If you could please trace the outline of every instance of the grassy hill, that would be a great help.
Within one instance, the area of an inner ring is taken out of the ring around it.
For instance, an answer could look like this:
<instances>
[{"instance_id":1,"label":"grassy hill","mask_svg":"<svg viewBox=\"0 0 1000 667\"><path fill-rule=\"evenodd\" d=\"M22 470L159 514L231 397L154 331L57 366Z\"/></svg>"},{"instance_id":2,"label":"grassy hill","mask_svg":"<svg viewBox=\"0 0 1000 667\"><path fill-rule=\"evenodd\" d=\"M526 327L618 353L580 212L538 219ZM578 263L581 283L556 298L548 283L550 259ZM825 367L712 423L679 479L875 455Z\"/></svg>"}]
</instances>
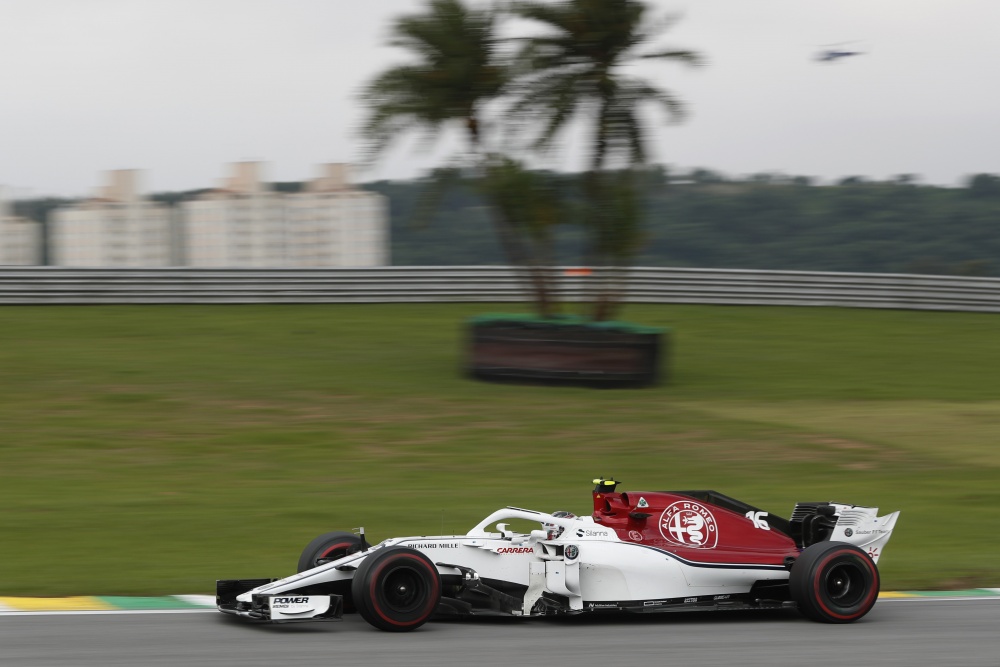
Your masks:
<instances>
[{"instance_id":1,"label":"grassy hill","mask_svg":"<svg viewBox=\"0 0 1000 667\"><path fill-rule=\"evenodd\" d=\"M442 305L7 307L0 309L0 529L6 548L0 563L0 595L139 594L211 592L216 578L286 575L292 571L301 548L318 533L364 525L373 540L399 534L464 532L495 507L510 505L589 512L591 478L613 474L627 489L714 488L784 516L800 500L840 500L903 510L898 527L881 563L885 590L1000 584L997 527L1000 521L1000 319L996 315L810 308L630 306L624 319L674 328L671 382L649 391L490 385L461 378L462 320L496 305Z\"/></svg>"}]
</instances>

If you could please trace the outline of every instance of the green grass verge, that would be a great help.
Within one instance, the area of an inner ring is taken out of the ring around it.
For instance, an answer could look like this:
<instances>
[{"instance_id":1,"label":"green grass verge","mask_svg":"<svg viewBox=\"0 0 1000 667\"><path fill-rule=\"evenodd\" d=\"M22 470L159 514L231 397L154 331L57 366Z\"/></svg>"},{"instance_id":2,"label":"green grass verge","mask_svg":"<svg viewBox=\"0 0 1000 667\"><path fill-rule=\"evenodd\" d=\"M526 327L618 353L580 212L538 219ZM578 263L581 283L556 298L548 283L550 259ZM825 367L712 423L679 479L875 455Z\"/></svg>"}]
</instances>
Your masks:
<instances>
[{"instance_id":1,"label":"green grass verge","mask_svg":"<svg viewBox=\"0 0 1000 667\"><path fill-rule=\"evenodd\" d=\"M0 595L148 595L212 591L215 578L281 576L292 572L300 549L319 532L365 525L371 537L465 531L491 510L507 504L588 512L591 477L615 474L627 489L713 488L785 516L799 500L844 500L903 512L882 564L885 590L1000 585L1000 487L1000 318L996 315L808 308L667 306L629 307L622 319L674 331L671 382L645 391L491 385L461 378L462 322L496 305L430 305L31 307L0 307L0 531L5 547L0 563Z\"/></svg>"}]
</instances>

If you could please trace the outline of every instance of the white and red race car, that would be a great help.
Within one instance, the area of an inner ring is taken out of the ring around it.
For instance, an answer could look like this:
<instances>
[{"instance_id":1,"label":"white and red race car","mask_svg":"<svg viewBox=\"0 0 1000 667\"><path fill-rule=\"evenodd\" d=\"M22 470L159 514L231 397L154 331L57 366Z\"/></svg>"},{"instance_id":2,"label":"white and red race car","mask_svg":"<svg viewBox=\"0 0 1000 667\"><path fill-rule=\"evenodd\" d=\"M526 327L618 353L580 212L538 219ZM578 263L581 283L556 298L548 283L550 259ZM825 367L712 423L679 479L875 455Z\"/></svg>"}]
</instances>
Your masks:
<instances>
[{"instance_id":1,"label":"white and red race car","mask_svg":"<svg viewBox=\"0 0 1000 667\"><path fill-rule=\"evenodd\" d=\"M411 631L436 616L461 615L537 616L612 611L641 613L796 606L809 619L832 623L856 622L874 606L880 588L878 561L898 519L898 512L879 517L877 508L830 502L798 502L788 520L713 491L616 492L616 481L595 480L592 515L579 517L567 512L544 513L510 506L492 513L464 535L420 536L388 539L372 547L365 542L364 533L332 532L314 539L301 554L297 574L282 579L218 580L217 605L222 612L257 621L280 622L339 619L345 611L355 610L371 624L386 631ZM528 526L523 533L511 529L511 522Z\"/></svg>"}]
</instances>

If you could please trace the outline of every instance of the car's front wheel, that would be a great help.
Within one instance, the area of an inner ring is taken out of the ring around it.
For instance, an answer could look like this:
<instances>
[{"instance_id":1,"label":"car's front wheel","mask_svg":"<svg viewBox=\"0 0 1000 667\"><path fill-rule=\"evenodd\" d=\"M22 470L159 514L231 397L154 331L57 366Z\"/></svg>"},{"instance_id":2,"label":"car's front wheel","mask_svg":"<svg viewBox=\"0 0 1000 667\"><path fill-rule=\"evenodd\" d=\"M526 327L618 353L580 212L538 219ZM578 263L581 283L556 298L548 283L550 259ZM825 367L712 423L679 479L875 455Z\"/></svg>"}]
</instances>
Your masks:
<instances>
[{"instance_id":1,"label":"car's front wheel","mask_svg":"<svg viewBox=\"0 0 1000 667\"><path fill-rule=\"evenodd\" d=\"M805 548L792 566L789 582L791 595L803 615L812 620L830 623L848 623L858 620L870 611L876 602L880 587L880 576L873 559L856 546L838 542L820 542Z\"/></svg>"},{"instance_id":2,"label":"car's front wheel","mask_svg":"<svg viewBox=\"0 0 1000 667\"><path fill-rule=\"evenodd\" d=\"M298 561L297 572L302 572L361 550L362 545L360 537L352 533L341 531L335 531L320 536L311 541L303 550Z\"/></svg>"},{"instance_id":3,"label":"car's front wheel","mask_svg":"<svg viewBox=\"0 0 1000 667\"><path fill-rule=\"evenodd\" d=\"M355 573L351 588L352 598L359 614L372 625L383 630L399 632L413 630L424 624L435 611L441 596L441 581L436 566L421 552L405 547L391 547L376 551L362 562Z\"/></svg>"}]
</instances>

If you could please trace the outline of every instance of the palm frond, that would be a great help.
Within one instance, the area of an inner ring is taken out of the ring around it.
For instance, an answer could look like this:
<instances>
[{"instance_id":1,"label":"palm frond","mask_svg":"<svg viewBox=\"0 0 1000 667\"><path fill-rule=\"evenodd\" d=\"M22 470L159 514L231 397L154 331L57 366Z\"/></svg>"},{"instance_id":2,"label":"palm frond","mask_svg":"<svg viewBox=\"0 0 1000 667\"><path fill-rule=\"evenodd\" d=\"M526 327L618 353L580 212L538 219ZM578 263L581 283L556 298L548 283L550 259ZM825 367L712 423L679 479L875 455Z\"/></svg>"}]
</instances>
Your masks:
<instances>
[{"instance_id":1,"label":"palm frond","mask_svg":"<svg viewBox=\"0 0 1000 667\"><path fill-rule=\"evenodd\" d=\"M554 4L525 0L513 4L512 10L517 16L539 23L547 31L541 35L524 40L518 56L518 70L521 87L512 91L521 97L512 107L515 112L533 114L545 121L539 145L549 145L554 135L585 107L593 105L596 109L591 165L603 165L607 153L625 153L630 161L643 162L647 158L643 143L644 128L635 109L650 102L664 108L670 118L676 120L683 117L683 107L672 94L622 74L622 67L633 60L662 60L694 65L702 63L700 53L681 49L659 49L642 54L640 50L672 24L675 19L658 22L650 18L647 4L641 0L563 0Z\"/></svg>"},{"instance_id":2,"label":"palm frond","mask_svg":"<svg viewBox=\"0 0 1000 667\"><path fill-rule=\"evenodd\" d=\"M700 66L706 63L703 54L688 50L668 50L663 51L648 53L637 56L638 59L659 59L677 61L692 66Z\"/></svg>"},{"instance_id":3,"label":"palm frond","mask_svg":"<svg viewBox=\"0 0 1000 667\"><path fill-rule=\"evenodd\" d=\"M496 36L496 16L492 11L468 9L460 0L429 0L426 13L402 16L392 26L389 43L409 51L411 60L410 64L391 68L378 76L363 90L361 97L369 112L361 127L361 133L367 142L369 155L373 158L382 153L393 141L395 136L417 128L425 130L431 135L439 133L447 123L463 123L473 144L479 141L479 108L499 96L509 80L509 71L498 55L499 41Z\"/></svg>"}]
</instances>

